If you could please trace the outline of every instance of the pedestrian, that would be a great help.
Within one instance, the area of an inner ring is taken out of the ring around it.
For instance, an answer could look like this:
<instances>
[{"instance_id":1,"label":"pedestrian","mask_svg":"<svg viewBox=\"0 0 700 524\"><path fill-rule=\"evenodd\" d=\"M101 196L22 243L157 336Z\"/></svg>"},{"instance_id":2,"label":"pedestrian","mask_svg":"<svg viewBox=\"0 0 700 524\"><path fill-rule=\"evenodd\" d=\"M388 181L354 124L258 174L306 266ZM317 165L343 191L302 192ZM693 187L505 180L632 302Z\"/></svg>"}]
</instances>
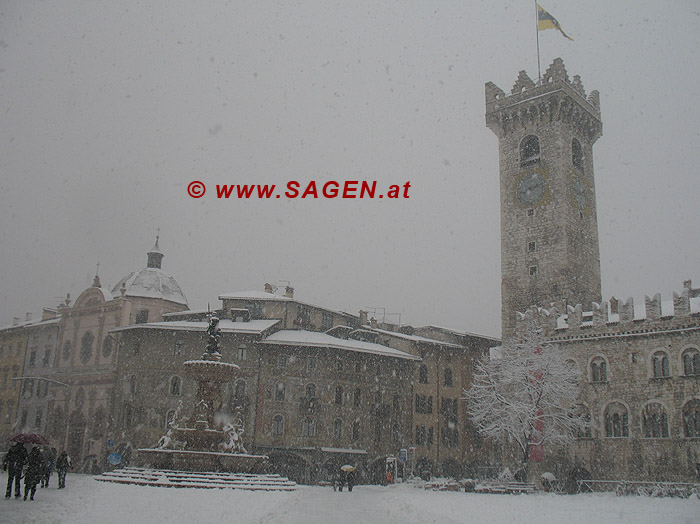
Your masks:
<instances>
[{"instance_id":1,"label":"pedestrian","mask_svg":"<svg viewBox=\"0 0 700 524\"><path fill-rule=\"evenodd\" d=\"M390 470L387 470L385 475L386 485L388 485L393 484L394 480L393 481L393 476Z\"/></svg>"},{"instance_id":2,"label":"pedestrian","mask_svg":"<svg viewBox=\"0 0 700 524\"><path fill-rule=\"evenodd\" d=\"M339 478L339 491L342 492L345 485L347 481L347 473L345 470L341 470Z\"/></svg>"},{"instance_id":3,"label":"pedestrian","mask_svg":"<svg viewBox=\"0 0 700 524\"><path fill-rule=\"evenodd\" d=\"M3 461L3 470L8 472L8 480L5 498L10 498L12 491L12 484L15 483L15 498L20 498L21 494L21 488L20 483L23 468L27 461L28 455L23 443L17 442L6 454Z\"/></svg>"},{"instance_id":4,"label":"pedestrian","mask_svg":"<svg viewBox=\"0 0 700 524\"><path fill-rule=\"evenodd\" d=\"M352 470L347 473L347 477L348 491L352 492L355 482L355 472L356 471Z\"/></svg>"},{"instance_id":5,"label":"pedestrian","mask_svg":"<svg viewBox=\"0 0 700 524\"><path fill-rule=\"evenodd\" d=\"M38 447L34 447L29 454L28 458L27 467L24 478L25 487L24 496L25 502L30 495L30 500L34 500L37 486L44 475L44 464L41 452Z\"/></svg>"},{"instance_id":6,"label":"pedestrian","mask_svg":"<svg viewBox=\"0 0 700 524\"><path fill-rule=\"evenodd\" d=\"M72 467L71 460L66 451L64 449L61 453L56 461L56 470L58 474L58 480L59 484L58 489L62 489L65 488L65 481L67 470Z\"/></svg>"},{"instance_id":7,"label":"pedestrian","mask_svg":"<svg viewBox=\"0 0 700 524\"><path fill-rule=\"evenodd\" d=\"M53 472L55 467L55 463L57 456L57 451L55 447L44 449L42 454L44 461L44 477L41 482L41 487L49 487L50 478Z\"/></svg>"}]
</instances>

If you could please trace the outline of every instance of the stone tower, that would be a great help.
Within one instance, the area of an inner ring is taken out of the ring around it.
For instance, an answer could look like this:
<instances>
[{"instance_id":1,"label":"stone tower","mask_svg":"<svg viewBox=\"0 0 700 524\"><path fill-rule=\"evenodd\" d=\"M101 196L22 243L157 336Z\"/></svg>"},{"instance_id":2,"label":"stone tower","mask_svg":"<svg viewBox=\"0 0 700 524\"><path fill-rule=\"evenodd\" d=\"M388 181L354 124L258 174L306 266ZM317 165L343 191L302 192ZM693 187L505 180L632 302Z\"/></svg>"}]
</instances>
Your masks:
<instances>
[{"instance_id":1,"label":"stone tower","mask_svg":"<svg viewBox=\"0 0 700 524\"><path fill-rule=\"evenodd\" d=\"M499 138L501 217L502 317L502 336L504 341L513 334L516 312L525 310L531 305L545 305L560 300L573 305L580 303L588 309L592 302L601 302L600 264L593 165L592 146L602 134L599 99L599 92L593 91L586 97L579 75L570 82L562 60L554 60L539 84L535 84L522 70L509 96L491 82L485 85L486 104L486 124Z\"/></svg>"}]
</instances>

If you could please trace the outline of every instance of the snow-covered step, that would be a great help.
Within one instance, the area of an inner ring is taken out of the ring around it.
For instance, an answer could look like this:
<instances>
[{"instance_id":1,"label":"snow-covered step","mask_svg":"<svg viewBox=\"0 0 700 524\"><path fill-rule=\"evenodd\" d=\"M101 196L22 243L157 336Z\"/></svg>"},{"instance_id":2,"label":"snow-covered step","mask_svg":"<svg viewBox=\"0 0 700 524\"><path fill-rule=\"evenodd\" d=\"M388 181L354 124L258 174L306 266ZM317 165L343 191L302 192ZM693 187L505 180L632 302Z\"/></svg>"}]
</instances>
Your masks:
<instances>
[{"instance_id":1,"label":"snow-covered step","mask_svg":"<svg viewBox=\"0 0 700 524\"><path fill-rule=\"evenodd\" d=\"M95 477L97 481L136 485L183 488L206 488L258 490L275 491L292 491L296 489L296 483L285 477L275 474L253 474L210 472L193 472L169 470L158 470L142 468L129 467L106 472Z\"/></svg>"}]
</instances>

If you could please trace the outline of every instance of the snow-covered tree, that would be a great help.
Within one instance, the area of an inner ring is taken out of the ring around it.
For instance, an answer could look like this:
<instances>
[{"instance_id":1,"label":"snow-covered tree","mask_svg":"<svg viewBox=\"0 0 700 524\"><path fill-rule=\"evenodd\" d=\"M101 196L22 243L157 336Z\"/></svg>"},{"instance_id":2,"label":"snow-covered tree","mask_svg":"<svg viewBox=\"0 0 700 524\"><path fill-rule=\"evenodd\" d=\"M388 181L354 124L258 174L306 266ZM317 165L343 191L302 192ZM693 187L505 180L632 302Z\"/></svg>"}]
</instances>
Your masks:
<instances>
[{"instance_id":1,"label":"snow-covered tree","mask_svg":"<svg viewBox=\"0 0 700 524\"><path fill-rule=\"evenodd\" d=\"M577 370L567 362L566 354L555 344L547 343L538 327L533 325L527 328L521 340L504 345L491 357L487 356L477 364L472 388L464 391L464 399L473 422L479 431L485 436L497 439L510 438L516 442L522 453L522 463L525 474L527 472L532 450L547 444L561 444L573 440L579 431L584 431L588 423L577 406L579 390L577 383Z\"/></svg>"}]
</instances>

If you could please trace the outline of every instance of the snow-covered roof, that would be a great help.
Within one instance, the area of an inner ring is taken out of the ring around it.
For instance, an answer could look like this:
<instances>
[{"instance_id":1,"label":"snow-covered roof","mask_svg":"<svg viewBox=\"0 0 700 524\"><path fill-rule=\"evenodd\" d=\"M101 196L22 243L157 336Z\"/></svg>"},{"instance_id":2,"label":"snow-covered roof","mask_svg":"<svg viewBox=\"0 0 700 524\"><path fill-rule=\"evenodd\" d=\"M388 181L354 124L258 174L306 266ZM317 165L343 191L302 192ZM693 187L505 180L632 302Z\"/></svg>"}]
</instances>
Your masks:
<instances>
[{"instance_id":1,"label":"snow-covered roof","mask_svg":"<svg viewBox=\"0 0 700 524\"><path fill-rule=\"evenodd\" d=\"M133 272L119 281L112 289L112 294L117 297L121 295L120 290L124 282L126 289L125 296L163 299L180 304L187 305L187 300L179 285L173 277L159 268L147 267L137 272Z\"/></svg>"},{"instance_id":2,"label":"snow-covered roof","mask_svg":"<svg viewBox=\"0 0 700 524\"><path fill-rule=\"evenodd\" d=\"M157 322L137 324L116 328L110 331L115 332L133 329L155 329L184 331L205 332L209 324L205 321L168 321L164 322ZM278 320L252 320L248 322L234 322L229 319L222 319L219 323L219 327L223 333L238 333L259 334L269 329L281 321Z\"/></svg>"},{"instance_id":3,"label":"snow-covered roof","mask_svg":"<svg viewBox=\"0 0 700 524\"><path fill-rule=\"evenodd\" d=\"M482 338L500 342L499 338L491 336L469 332L462 331L430 324L432 325L421 326L416 329L426 328L438 330L445 332L450 333L461 336L470 336Z\"/></svg>"},{"instance_id":4,"label":"snow-covered roof","mask_svg":"<svg viewBox=\"0 0 700 524\"><path fill-rule=\"evenodd\" d=\"M255 290L248 290L222 294L217 297L221 300L228 299L246 299L263 300L286 301L293 301L294 299L286 296Z\"/></svg>"},{"instance_id":5,"label":"snow-covered roof","mask_svg":"<svg viewBox=\"0 0 700 524\"><path fill-rule=\"evenodd\" d=\"M336 310L302 301L282 295L255 290L249 290L222 294L217 297L221 300L262 300L288 302L294 302L298 304L320 309L347 316L357 318L357 315L342 311Z\"/></svg>"},{"instance_id":6,"label":"snow-covered roof","mask_svg":"<svg viewBox=\"0 0 700 524\"><path fill-rule=\"evenodd\" d=\"M42 320L39 318L31 320L22 322L12 325L8 325L0 327L0 331L20 328L35 327L44 326L54 324L58 324L61 318L57 318L46 320Z\"/></svg>"},{"instance_id":7,"label":"snow-covered roof","mask_svg":"<svg viewBox=\"0 0 700 524\"><path fill-rule=\"evenodd\" d=\"M384 330L377 328L372 328L364 325L362 329L369 331L392 336L420 343L427 343L456 348L464 348L461 345L445 342L416 335L410 335L392 331Z\"/></svg>"},{"instance_id":8,"label":"snow-covered roof","mask_svg":"<svg viewBox=\"0 0 700 524\"><path fill-rule=\"evenodd\" d=\"M366 455L367 451L362 449L346 448L323 447L319 447L322 452L333 453L349 454Z\"/></svg>"},{"instance_id":9,"label":"snow-covered roof","mask_svg":"<svg viewBox=\"0 0 700 524\"><path fill-rule=\"evenodd\" d=\"M314 347L321 347L353 351L406 359L411 360L420 360L420 358L402 351L378 344L349 339L339 339L331 336L325 333L300 330L283 330L272 334L259 342L261 343L279 345Z\"/></svg>"}]
</instances>

